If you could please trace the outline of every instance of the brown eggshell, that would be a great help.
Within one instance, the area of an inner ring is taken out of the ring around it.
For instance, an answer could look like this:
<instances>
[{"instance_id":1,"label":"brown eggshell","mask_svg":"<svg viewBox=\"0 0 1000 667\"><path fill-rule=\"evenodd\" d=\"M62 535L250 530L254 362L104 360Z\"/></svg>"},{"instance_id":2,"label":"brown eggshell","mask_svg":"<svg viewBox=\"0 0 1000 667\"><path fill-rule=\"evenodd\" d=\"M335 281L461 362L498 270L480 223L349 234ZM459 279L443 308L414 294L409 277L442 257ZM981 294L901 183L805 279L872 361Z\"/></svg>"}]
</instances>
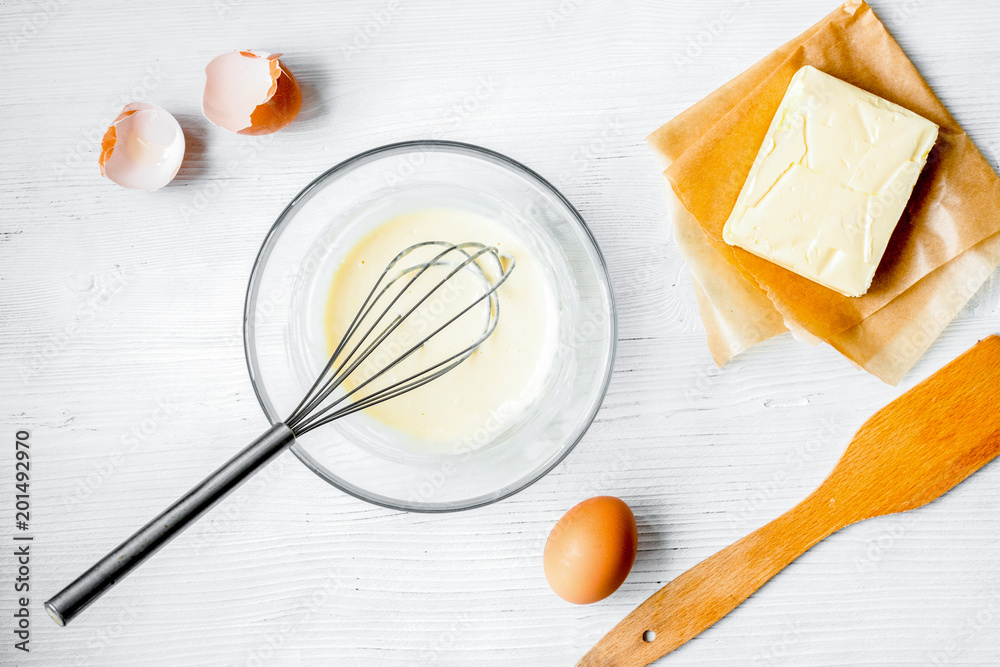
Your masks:
<instances>
[{"instance_id":1,"label":"brown eggshell","mask_svg":"<svg viewBox=\"0 0 1000 667\"><path fill-rule=\"evenodd\" d=\"M238 134L253 135L270 134L283 128L292 122L297 116L301 108L302 100L301 90L298 83L292 74L281 61L275 57L271 60L272 66L272 71L277 70L273 75L275 82L275 91L265 103L258 105L251 115L251 126L239 131Z\"/></svg>"},{"instance_id":2,"label":"brown eggshell","mask_svg":"<svg viewBox=\"0 0 1000 667\"><path fill-rule=\"evenodd\" d=\"M545 576L552 590L563 599L575 604L589 604L604 599L616 591L628 576L636 556L638 539L635 518L627 504L615 497L599 496L583 501L569 510L556 524L549 535L543 554Z\"/></svg>"},{"instance_id":3,"label":"brown eggshell","mask_svg":"<svg viewBox=\"0 0 1000 667\"><path fill-rule=\"evenodd\" d=\"M128 103L103 135L98 162L101 174L122 187L150 191L164 187L176 176L183 160L185 149L185 141L182 129L171 114L157 105L146 102Z\"/></svg>"},{"instance_id":4,"label":"brown eggshell","mask_svg":"<svg viewBox=\"0 0 1000 667\"><path fill-rule=\"evenodd\" d=\"M292 122L301 109L302 97L298 82L279 58L280 54L260 54L246 50L226 53L216 57L206 67L206 83L203 95L203 112L211 122L230 131L247 135L261 135L276 132Z\"/></svg>"}]
</instances>

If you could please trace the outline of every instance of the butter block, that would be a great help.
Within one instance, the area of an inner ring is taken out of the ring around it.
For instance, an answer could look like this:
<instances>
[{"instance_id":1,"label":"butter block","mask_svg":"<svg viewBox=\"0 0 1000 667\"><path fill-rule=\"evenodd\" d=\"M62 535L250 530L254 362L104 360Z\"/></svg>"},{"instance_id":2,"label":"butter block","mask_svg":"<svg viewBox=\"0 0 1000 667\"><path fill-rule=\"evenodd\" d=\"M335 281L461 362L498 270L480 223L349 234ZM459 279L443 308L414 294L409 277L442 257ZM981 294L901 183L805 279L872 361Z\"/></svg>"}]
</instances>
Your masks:
<instances>
[{"instance_id":1,"label":"butter block","mask_svg":"<svg viewBox=\"0 0 1000 667\"><path fill-rule=\"evenodd\" d=\"M878 266L938 134L937 125L908 110L807 65L794 74L723 231L724 240L844 295L861 296L868 291Z\"/></svg>"}]
</instances>

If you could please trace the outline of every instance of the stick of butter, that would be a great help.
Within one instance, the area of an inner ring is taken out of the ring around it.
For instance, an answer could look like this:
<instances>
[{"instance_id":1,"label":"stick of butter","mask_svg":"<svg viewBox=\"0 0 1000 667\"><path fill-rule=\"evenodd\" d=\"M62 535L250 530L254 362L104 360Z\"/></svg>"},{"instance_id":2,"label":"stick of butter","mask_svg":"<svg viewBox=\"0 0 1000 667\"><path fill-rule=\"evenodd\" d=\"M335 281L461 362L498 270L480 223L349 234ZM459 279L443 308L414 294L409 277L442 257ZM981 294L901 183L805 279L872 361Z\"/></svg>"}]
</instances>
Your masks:
<instances>
[{"instance_id":1,"label":"stick of butter","mask_svg":"<svg viewBox=\"0 0 1000 667\"><path fill-rule=\"evenodd\" d=\"M891 235L902 214L938 132L937 125L912 112L807 65L794 74L723 231L724 240L845 295L862 296L868 290Z\"/></svg>"}]
</instances>

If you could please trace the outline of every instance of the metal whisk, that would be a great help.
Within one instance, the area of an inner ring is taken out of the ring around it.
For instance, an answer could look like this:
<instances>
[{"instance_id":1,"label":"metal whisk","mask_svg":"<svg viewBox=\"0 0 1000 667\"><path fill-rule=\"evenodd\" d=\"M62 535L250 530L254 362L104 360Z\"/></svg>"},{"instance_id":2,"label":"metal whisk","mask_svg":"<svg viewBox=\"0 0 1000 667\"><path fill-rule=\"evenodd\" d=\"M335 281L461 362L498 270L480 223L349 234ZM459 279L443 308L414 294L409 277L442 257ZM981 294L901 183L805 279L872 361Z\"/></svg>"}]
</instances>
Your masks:
<instances>
[{"instance_id":1,"label":"metal whisk","mask_svg":"<svg viewBox=\"0 0 1000 667\"><path fill-rule=\"evenodd\" d=\"M111 587L291 445L298 436L343 417L417 389L451 371L469 357L493 333L499 321L500 303L497 291L514 269L514 258L500 254L496 248L473 242L456 244L434 241L415 244L402 251L386 266L309 391L287 419L275 425L45 603L45 608L58 625L64 626ZM427 334L394 356L382 349L397 330L434 296L469 274L481 283L481 290ZM477 308L484 310L483 329L471 343L400 379L386 382L389 373L440 333ZM377 352L386 362L369 374L353 377ZM431 280L430 288L412 295L420 280ZM405 260L420 250L427 257L409 265Z\"/></svg>"}]
</instances>

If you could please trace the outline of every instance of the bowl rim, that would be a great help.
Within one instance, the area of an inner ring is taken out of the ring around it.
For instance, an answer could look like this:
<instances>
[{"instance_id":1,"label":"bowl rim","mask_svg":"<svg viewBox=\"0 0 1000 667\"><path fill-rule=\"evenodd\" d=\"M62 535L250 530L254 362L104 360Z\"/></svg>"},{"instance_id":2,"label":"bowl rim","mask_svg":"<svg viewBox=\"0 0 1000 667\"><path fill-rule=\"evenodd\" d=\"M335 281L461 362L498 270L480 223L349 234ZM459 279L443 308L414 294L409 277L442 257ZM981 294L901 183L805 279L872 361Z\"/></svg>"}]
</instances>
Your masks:
<instances>
[{"instance_id":1,"label":"bowl rim","mask_svg":"<svg viewBox=\"0 0 1000 667\"><path fill-rule=\"evenodd\" d=\"M255 333L253 321L262 272L282 230L288 224L297 208L305 203L328 181L344 171L384 153L417 149L453 152L494 161L535 181L565 206L589 242L597 260L598 278L607 289L610 350L598 397L590 411L561 449L545 466L495 492L478 496L462 501L450 501L446 503L414 503L374 493L335 477L329 469L317 461L296 442L289 448L305 466L322 479L343 492L360 500L389 509L419 513L445 513L475 509L501 501L529 487L547 475L574 450L591 426L605 400L613 374L617 354L618 320L616 299L606 261L592 232L578 211L560 191L541 175L520 162L493 150L472 144L446 140L426 139L390 143L361 152L338 163L315 178L290 200L267 232L255 259L250 275L244 304L243 329L244 355L252 387L265 416L274 425L273 413L277 413L261 386L262 380L256 365L254 349Z\"/></svg>"}]
</instances>

